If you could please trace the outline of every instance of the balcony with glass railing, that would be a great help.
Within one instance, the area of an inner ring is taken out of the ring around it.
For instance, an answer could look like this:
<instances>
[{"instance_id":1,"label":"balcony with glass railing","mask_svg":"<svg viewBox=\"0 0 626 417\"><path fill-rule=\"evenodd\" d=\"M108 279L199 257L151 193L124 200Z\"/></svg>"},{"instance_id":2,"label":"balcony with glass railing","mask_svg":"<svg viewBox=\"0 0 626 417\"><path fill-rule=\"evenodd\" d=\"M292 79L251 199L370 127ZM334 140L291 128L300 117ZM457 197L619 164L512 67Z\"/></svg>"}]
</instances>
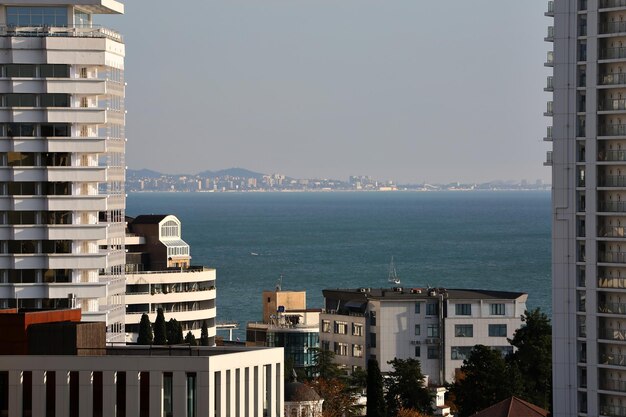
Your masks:
<instances>
[{"instance_id":1,"label":"balcony with glass railing","mask_svg":"<svg viewBox=\"0 0 626 417\"><path fill-rule=\"evenodd\" d=\"M612 417L626 417L626 407L617 405L604 404L600 404L599 408L599 412L601 416Z\"/></svg>"},{"instance_id":2,"label":"balcony with glass railing","mask_svg":"<svg viewBox=\"0 0 626 417\"><path fill-rule=\"evenodd\" d=\"M626 201L598 201L598 211L603 212L626 212Z\"/></svg>"},{"instance_id":3,"label":"balcony with glass railing","mask_svg":"<svg viewBox=\"0 0 626 417\"><path fill-rule=\"evenodd\" d=\"M105 38L119 42L123 42L123 37L117 32L107 28L90 25L85 26L81 25L60 27L40 26L12 26L0 25L0 37L63 37L86 38Z\"/></svg>"},{"instance_id":4,"label":"balcony with glass railing","mask_svg":"<svg viewBox=\"0 0 626 417\"><path fill-rule=\"evenodd\" d=\"M547 126L546 132L546 136L544 137L544 141L552 141L553 139L553 133L552 135L553 130L552 126Z\"/></svg>"},{"instance_id":5,"label":"balcony with glass railing","mask_svg":"<svg viewBox=\"0 0 626 417\"><path fill-rule=\"evenodd\" d=\"M626 277L598 277L598 288L615 289L626 289Z\"/></svg>"},{"instance_id":6,"label":"balcony with glass railing","mask_svg":"<svg viewBox=\"0 0 626 417\"><path fill-rule=\"evenodd\" d=\"M626 0L600 0L599 3L599 7L600 9L609 8L613 8L626 7Z\"/></svg>"},{"instance_id":7,"label":"balcony with glass railing","mask_svg":"<svg viewBox=\"0 0 626 417\"><path fill-rule=\"evenodd\" d=\"M606 151L602 150L598 152L598 162L608 161L606 162L615 161L617 162L622 161L626 161L626 150L610 150Z\"/></svg>"},{"instance_id":8,"label":"balcony with glass railing","mask_svg":"<svg viewBox=\"0 0 626 417\"><path fill-rule=\"evenodd\" d=\"M598 261L604 263L626 263L626 252L610 251L598 251Z\"/></svg>"},{"instance_id":9,"label":"balcony with glass railing","mask_svg":"<svg viewBox=\"0 0 626 417\"><path fill-rule=\"evenodd\" d=\"M626 315L626 303L620 303L607 302L603 303L598 303L598 313L609 314L613 314Z\"/></svg>"},{"instance_id":10,"label":"balcony with glass railing","mask_svg":"<svg viewBox=\"0 0 626 417\"><path fill-rule=\"evenodd\" d=\"M599 136L626 136L626 124L602 124L598 126L598 132Z\"/></svg>"},{"instance_id":11,"label":"balcony with glass railing","mask_svg":"<svg viewBox=\"0 0 626 417\"><path fill-rule=\"evenodd\" d=\"M548 101L547 104L546 108L546 112L544 112L544 116L546 116L550 117L554 115L553 110L553 101ZM626 102L625 105L626 107Z\"/></svg>"},{"instance_id":12,"label":"balcony with glass railing","mask_svg":"<svg viewBox=\"0 0 626 417\"><path fill-rule=\"evenodd\" d=\"M554 90L553 80L553 76L548 76L546 80L546 86L544 87L544 91L549 92L553 92Z\"/></svg>"},{"instance_id":13,"label":"balcony with glass railing","mask_svg":"<svg viewBox=\"0 0 626 417\"><path fill-rule=\"evenodd\" d=\"M544 62L544 66L551 67L555 66L554 65L554 52L552 51L548 51L547 54L547 58L545 64ZM624 53L626 56L626 48L623 49L625 49L625 53Z\"/></svg>"},{"instance_id":14,"label":"balcony with glass railing","mask_svg":"<svg viewBox=\"0 0 626 417\"><path fill-rule=\"evenodd\" d=\"M626 380L615 379L605 378L600 378L600 389L602 390L622 392L626 392Z\"/></svg>"},{"instance_id":15,"label":"balcony with glass railing","mask_svg":"<svg viewBox=\"0 0 626 417\"><path fill-rule=\"evenodd\" d=\"M609 328L599 327L598 330L598 335L600 339L608 340L621 341L626 341L626 329L621 329Z\"/></svg>"},{"instance_id":16,"label":"balcony with glass railing","mask_svg":"<svg viewBox=\"0 0 626 417\"><path fill-rule=\"evenodd\" d=\"M608 175L606 176L600 176L598 184L600 187L626 187L626 176L622 175Z\"/></svg>"},{"instance_id":17,"label":"balcony with glass railing","mask_svg":"<svg viewBox=\"0 0 626 417\"><path fill-rule=\"evenodd\" d=\"M548 1L547 4L547 11L543 14L546 16L550 17L554 17L554 1Z\"/></svg>"},{"instance_id":18,"label":"balcony with glass railing","mask_svg":"<svg viewBox=\"0 0 626 417\"><path fill-rule=\"evenodd\" d=\"M600 76L599 79L599 84L602 85L621 85L626 84L626 73L611 73L609 74L605 74Z\"/></svg>"},{"instance_id":19,"label":"balcony with glass railing","mask_svg":"<svg viewBox=\"0 0 626 417\"><path fill-rule=\"evenodd\" d=\"M626 110L626 99L617 98L619 99L607 99L598 101L598 111L621 111Z\"/></svg>"},{"instance_id":20,"label":"balcony with glass railing","mask_svg":"<svg viewBox=\"0 0 626 417\"><path fill-rule=\"evenodd\" d=\"M626 47L609 47L607 48L601 48L599 52L599 59L622 59L626 58Z\"/></svg>"},{"instance_id":21,"label":"balcony with glass railing","mask_svg":"<svg viewBox=\"0 0 626 417\"><path fill-rule=\"evenodd\" d=\"M599 34L613 34L622 33L626 32L626 21L614 21L610 22L601 22L599 25Z\"/></svg>"},{"instance_id":22,"label":"balcony with glass railing","mask_svg":"<svg viewBox=\"0 0 626 417\"><path fill-rule=\"evenodd\" d=\"M547 31L547 35L544 39L544 41L549 42L554 42L554 27L552 26L548 26Z\"/></svg>"},{"instance_id":23,"label":"balcony with glass railing","mask_svg":"<svg viewBox=\"0 0 626 417\"><path fill-rule=\"evenodd\" d=\"M546 156L546 161L544 162L544 166L552 166L553 162L553 152L551 151L547 151Z\"/></svg>"}]
</instances>

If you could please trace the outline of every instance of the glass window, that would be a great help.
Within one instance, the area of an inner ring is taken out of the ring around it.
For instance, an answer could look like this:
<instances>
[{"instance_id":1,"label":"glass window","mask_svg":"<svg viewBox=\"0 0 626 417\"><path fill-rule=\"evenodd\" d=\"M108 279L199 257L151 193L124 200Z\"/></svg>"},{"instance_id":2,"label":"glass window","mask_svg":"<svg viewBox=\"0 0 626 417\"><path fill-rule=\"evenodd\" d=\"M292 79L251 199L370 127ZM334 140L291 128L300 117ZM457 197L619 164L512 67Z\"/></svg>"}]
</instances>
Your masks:
<instances>
[{"instance_id":1,"label":"glass window","mask_svg":"<svg viewBox=\"0 0 626 417\"><path fill-rule=\"evenodd\" d=\"M348 356L348 345L347 343L335 342L334 345L334 351L335 355L342 356Z\"/></svg>"},{"instance_id":2,"label":"glass window","mask_svg":"<svg viewBox=\"0 0 626 417\"><path fill-rule=\"evenodd\" d=\"M91 27L91 23L90 14L84 12L77 9L75 9L74 12L74 25L77 27Z\"/></svg>"},{"instance_id":3,"label":"glass window","mask_svg":"<svg viewBox=\"0 0 626 417\"><path fill-rule=\"evenodd\" d=\"M489 336L492 337L506 337L507 335L507 325L505 324L490 324L488 327Z\"/></svg>"},{"instance_id":4,"label":"glass window","mask_svg":"<svg viewBox=\"0 0 626 417\"><path fill-rule=\"evenodd\" d=\"M6 8L6 17L8 26L33 26L37 27L44 26L67 26L68 22L68 11L67 7L12 7L10 6Z\"/></svg>"},{"instance_id":5,"label":"glass window","mask_svg":"<svg viewBox=\"0 0 626 417\"><path fill-rule=\"evenodd\" d=\"M455 337L473 337L473 325L469 324L471 325L455 325Z\"/></svg>"},{"instance_id":6,"label":"glass window","mask_svg":"<svg viewBox=\"0 0 626 417\"><path fill-rule=\"evenodd\" d=\"M430 359L438 359L440 355L439 354L439 347L437 346L429 346L427 349L427 358Z\"/></svg>"},{"instance_id":7,"label":"glass window","mask_svg":"<svg viewBox=\"0 0 626 417\"><path fill-rule=\"evenodd\" d=\"M40 107L70 107L70 96L67 94L59 94L53 93L55 94L42 94L40 97Z\"/></svg>"},{"instance_id":8,"label":"glass window","mask_svg":"<svg viewBox=\"0 0 626 417\"><path fill-rule=\"evenodd\" d=\"M330 321L328 320L322 320L322 332L329 333L330 333Z\"/></svg>"},{"instance_id":9,"label":"glass window","mask_svg":"<svg viewBox=\"0 0 626 417\"><path fill-rule=\"evenodd\" d=\"M187 373L187 417L197 417L197 400L196 377L196 373Z\"/></svg>"},{"instance_id":10,"label":"glass window","mask_svg":"<svg viewBox=\"0 0 626 417\"><path fill-rule=\"evenodd\" d=\"M5 77L13 77L32 78L36 77L36 65L32 64L6 64L5 67Z\"/></svg>"},{"instance_id":11,"label":"glass window","mask_svg":"<svg viewBox=\"0 0 626 417\"><path fill-rule=\"evenodd\" d=\"M414 310L415 314L420 314L421 308L421 304L423 303L419 302L416 302L415 305Z\"/></svg>"},{"instance_id":12,"label":"glass window","mask_svg":"<svg viewBox=\"0 0 626 417\"><path fill-rule=\"evenodd\" d=\"M462 303L460 304L455 304L455 314L458 315L471 315L471 304Z\"/></svg>"},{"instance_id":13,"label":"glass window","mask_svg":"<svg viewBox=\"0 0 626 417\"><path fill-rule=\"evenodd\" d=\"M436 303L428 303L426 306L426 315L429 316L438 316L438 304Z\"/></svg>"},{"instance_id":14,"label":"glass window","mask_svg":"<svg viewBox=\"0 0 626 417\"><path fill-rule=\"evenodd\" d=\"M511 346L493 346L492 349L501 353L503 357L505 357L513 353L513 347Z\"/></svg>"},{"instance_id":15,"label":"glass window","mask_svg":"<svg viewBox=\"0 0 626 417\"><path fill-rule=\"evenodd\" d=\"M496 303L494 304L490 304L490 314L493 315L505 315L505 304L503 303Z\"/></svg>"},{"instance_id":16,"label":"glass window","mask_svg":"<svg viewBox=\"0 0 626 417\"><path fill-rule=\"evenodd\" d=\"M415 335L420 335L421 333L421 326L418 324L416 324L415 327Z\"/></svg>"},{"instance_id":17,"label":"glass window","mask_svg":"<svg viewBox=\"0 0 626 417\"><path fill-rule=\"evenodd\" d=\"M352 335L357 336L362 336L362 330L363 326L360 324L353 323L352 326Z\"/></svg>"},{"instance_id":18,"label":"glass window","mask_svg":"<svg viewBox=\"0 0 626 417\"><path fill-rule=\"evenodd\" d=\"M370 320L370 325L372 326L376 326L376 312L374 311L370 311L370 316L369 314Z\"/></svg>"},{"instance_id":19,"label":"glass window","mask_svg":"<svg viewBox=\"0 0 626 417\"><path fill-rule=\"evenodd\" d=\"M162 411L162 415L166 417L173 417L173 387L172 382L173 377L171 372L167 372L163 374L163 388Z\"/></svg>"},{"instance_id":20,"label":"glass window","mask_svg":"<svg viewBox=\"0 0 626 417\"><path fill-rule=\"evenodd\" d=\"M61 64L43 64L39 66L39 76L43 78L69 78L70 70L69 65Z\"/></svg>"},{"instance_id":21,"label":"glass window","mask_svg":"<svg viewBox=\"0 0 626 417\"><path fill-rule=\"evenodd\" d=\"M370 343L370 347L372 348L376 348L377 345L376 340L376 333L370 333L370 338L369 336Z\"/></svg>"},{"instance_id":22,"label":"glass window","mask_svg":"<svg viewBox=\"0 0 626 417\"><path fill-rule=\"evenodd\" d=\"M417 345L415 347L415 357L420 357L421 353L421 346Z\"/></svg>"},{"instance_id":23,"label":"glass window","mask_svg":"<svg viewBox=\"0 0 626 417\"><path fill-rule=\"evenodd\" d=\"M359 358L363 356L363 350L362 345L358 344L353 344L352 347L352 356L355 357L359 357Z\"/></svg>"},{"instance_id":24,"label":"glass window","mask_svg":"<svg viewBox=\"0 0 626 417\"><path fill-rule=\"evenodd\" d=\"M473 347L469 346L452 346L451 349L451 359L454 360L464 360L468 358L471 352Z\"/></svg>"},{"instance_id":25,"label":"glass window","mask_svg":"<svg viewBox=\"0 0 626 417\"><path fill-rule=\"evenodd\" d=\"M334 324L334 333L339 334L347 334L347 330L348 326L347 327L347 322L343 322L335 321Z\"/></svg>"},{"instance_id":26,"label":"glass window","mask_svg":"<svg viewBox=\"0 0 626 417\"><path fill-rule=\"evenodd\" d=\"M10 93L4 95L4 99L3 104L4 107L36 107L36 94L18 94Z\"/></svg>"},{"instance_id":27,"label":"glass window","mask_svg":"<svg viewBox=\"0 0 626 417\"><path fill-rule=\"evenodd\" d=\"M439 337L439 325L437 324L428 324L427 329L427 337Z\"/></svg>"}]
</instances>

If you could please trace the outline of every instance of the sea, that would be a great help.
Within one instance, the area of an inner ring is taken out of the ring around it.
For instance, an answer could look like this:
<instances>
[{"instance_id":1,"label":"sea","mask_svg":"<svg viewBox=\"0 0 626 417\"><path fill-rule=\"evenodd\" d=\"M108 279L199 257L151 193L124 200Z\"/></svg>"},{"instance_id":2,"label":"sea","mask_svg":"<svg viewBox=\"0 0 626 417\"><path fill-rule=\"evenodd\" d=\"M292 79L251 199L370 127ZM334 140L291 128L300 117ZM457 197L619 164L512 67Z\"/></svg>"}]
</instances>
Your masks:
<instances>
[{"instance_id":1,"label":"sea","mask_svg":"<svg viewBox=\"0 0 626 417\"><path fill-rule=\"evenodd\" d=\"M174 214L181 220L183 239L191 246L192 264L217 268L217 322L237 321L241 326L233 335L244 340L246 322L262 320L262 291L274 289L279 283L283 290L307 290L307 308L321 308L323 304L322 290L326 288L388 287L389 266L392 256L403 288L425 287L468 288L528 292L527 308L539 307L551 315L551 207L549 191L440 191L434 192L364 192L132 193L128 195L126 212L130 217L142 214Z\"/></svg>"}]
</instances>

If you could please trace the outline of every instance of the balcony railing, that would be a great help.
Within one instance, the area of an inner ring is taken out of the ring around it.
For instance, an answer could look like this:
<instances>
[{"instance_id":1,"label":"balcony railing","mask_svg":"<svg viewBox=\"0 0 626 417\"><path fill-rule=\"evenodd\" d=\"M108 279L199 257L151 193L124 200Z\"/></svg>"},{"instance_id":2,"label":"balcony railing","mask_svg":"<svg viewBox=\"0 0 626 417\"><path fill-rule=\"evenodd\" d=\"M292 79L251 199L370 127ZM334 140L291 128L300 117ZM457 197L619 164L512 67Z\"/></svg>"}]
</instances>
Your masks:
<instances>
[{"instance_id":1,"label":"balcony railing","mask_svg":"<svg viewBox=\"0 0 626 417\"><path fill-rule=\"evenodd\" d=\"M626 0L600 0L599 5L600 8L611 8L622 7L626 7Z\"/></svg>"},{"instance_id":2,"label":"balcony railing","mask_svg":"<svg viewBox=\"0 0 626 417\"><path fill-rule=\"evenodd\" d=\"M598 206L598 210L601 212L626 212L626 201L599 201Z\"/></svg>"},{"instance_id":3,"label":"balcony railing","mask_svg":"<svg viewBox=\"0 0 626 417\"><path fill-rule=\"evenodd\" d=\"M545 166L551 166L553 163L553 152L551 151L547 151L546 156L546 160L544 163Z\"/></svg>"},{"instance_id":4,"label":"balcony railing","mask_svg":"<svg viewBox=\"0 0 626 417\"><path fill-rule=\"evenodd\" d=\"M626 381L623 380L609 379L600 378L600 389L603 390L617 391L622 392L626 392Z\"/></svg>"},{"instance_id":5,"label":"balcony railing","mask_svg":"<svg viewBox=\"0 0 626 417\"><path fill-rule=\"evenodd\" d=\"M547 35L544 39L545 41L549 42L553 42L554 40L554 27L552 26L548 26Z\"/></svg>"},{"instance_id":6,"label":"balcony railing","mask_svg":"<svg viewBox=\"0 0 626 417\"><path fill-rule=\"evenodd\" d=\"M598 129L599 136L626 136L626 124L614 124L610 125L600 125Z\"/></svg>"},{"instance_id":7,"label":"balcony railing","mask_svg":"<svg viewBox=\"0 0 626 417\"><path fill-rule=\"evenodd\" d=\"M599 84L604 85L613 85L626 84L626 73L614 73L610 74L600 75Z\"/></svg>"},{"instance_id":8,"label":"balcony railing","mask_svg":"<svg viewBox=\"0 0 626 417\"><path fill-rule=\"evenodd\" d=\"M545 12L545 16L554 16L554 1L548 1L547 7L547 11Z\"/></svg>"},{"instance_id":9,"label":"balcony railing","mask_svg":"<svg viewBox=\"0 0 626 417\"><path fill-rule=\"evenodd\" d=\"M626 277L598 277L598 288L607 288L626 289Z\"/></svg>"},{"instance_id":10,"label":"balcony railing","mask_svg":"<svg viewBox=\"0 0 626 417\"><path fill-rule=\"evenodd\" d=\"M600 364L606 365L625 366L626 366L626 356L624 355L612 354L600 354Z\"/></svg>"},{"instance_id":11,"label":"balcony railing","mask_svg":"<svg viewBox=\"0 0 626 417\"><path fill-rule=\"evenodd\" d=\"M598 102L598 111L613 111L626 110L626 99L606 99L606 100Z\"/></svg>"},{"instance_id":12,"label":"balcony railing","mask_svg":"<svg viewBox=\"0 0 626 417\"><path fill-rule=\"evenodd\" d=\"M613 47L611 48L605 48L600 50L600 59L619 59L626 58L626 47Z\"/></svg>"},{"instance_id":13,"label":"balcony railing","mask_svg":"<svg viewBox=\"0 0 626 417\"><path fill-rule=\"evenodd\" d=\"M600 415L604 416L613 417L626 417L626 407L622 406L614 405L607 405L609 404L602 405L602 403L599 407L599 411Z\"/></svg>"},{"instance_id":14,"label":"balcony railing","mask_svg":"<svg viewBox=\"0 0 626 417\"><path fill-rule=\"evenodd\" d=\"M91 38L107 38L119 42L123 42L122 36L117 32L107 28L90 26L92 27L76 26L60 27L38 26L0 26L0 36L38 37L68 37Z\"/></svg>"},{"instance_id":15,"label":"balcony railing","mask_svg":"<svg viewBox=\"0 0 626 417\"><path fill-rule=\"evenodd\" d=\"M626 150L610 150L606 151L600 151L598 154L598 161L626 161Z\"/></svg>"},{"instance_id":16,"label":"balcony railing","mask_svg":"<svg viewBox=\"0 0 626 417\"><path fill-rule=\"evenodd\" d=\"M599 25L599 30L600 34L610 34L617 33L626 32L626 21L614 21L612 22L601 22Z\"/></svg>"},{"instance_id":17,"label":"balcony railing","mask_svg":"<svg viewBox=\"0 0 626 417\"><path fill-rule=\"evenodd\" d=\"M554 52L552 51L548 51L547 54L547 59L545 64L543 65L550 67L552 67L554 64ZM625 47L624 49L626 49ZM626 52L625 53L626 55Z\"/></svg>"},{"instance_id":18,"label":"balcony railing","mask_svg":"<svg viewBox=\"0 0 626 417\"><path fill-rule=\"evenodd\" d=\"M544 91L548 91L550 92L554 90L553 80L553 76L548 76L546 80L546 86L544 89Z\"/></svg>"},{"instance_id":19,"label":"balcony railing","mask_svg":"<svg viewBox=\"0 0 626 417\"><path fill-rule=\"evenodd\" d=\"M599 262L612 263L626 263L626 252L604 252L600 251L598 254L598 258Z\"/></svg>"},{"instance_id":20,"label":"balcony railing","mask_svg":"<svg viewBox=\"0 0 626 417\"><path fill-rule=\"evenodd\" d=\"M546 108L546 112L543 114L546 116L553 116L553 102L548 100Z\"/></svg>"},{"instance_id":21,"label":"balcony railing","mask_svg":"<svg viewBox=\"0 0 626 417\"><path fill-rule=\"evenodd\" d=\"M600 313L613 314L620 314L622 315L626 314L626 304L622 303L599 303L598 306L598 312Z\"/></svg>"},{"instance_id":22,"label":"balcony railing","mask_svg":"<svg viewBox=\"0 0 626 417\"><path fill-rule=\"evenodd\" d=\"M604 328L598 328L598 332L600 339L611 340L622 341L626 341L626 330L622 329Z\"/></svg>"},{"instance_id":23,"label":"balcony railing","mask_svg":"<svg viewBox=\"0 0 626 417\"><path fill-rule=\"evenodd\" d=\"M602 187L622 187L626 186L626 176L620 175L610 175L608 176L600 177L599 186Z\"/></svg>"}]
</instances>

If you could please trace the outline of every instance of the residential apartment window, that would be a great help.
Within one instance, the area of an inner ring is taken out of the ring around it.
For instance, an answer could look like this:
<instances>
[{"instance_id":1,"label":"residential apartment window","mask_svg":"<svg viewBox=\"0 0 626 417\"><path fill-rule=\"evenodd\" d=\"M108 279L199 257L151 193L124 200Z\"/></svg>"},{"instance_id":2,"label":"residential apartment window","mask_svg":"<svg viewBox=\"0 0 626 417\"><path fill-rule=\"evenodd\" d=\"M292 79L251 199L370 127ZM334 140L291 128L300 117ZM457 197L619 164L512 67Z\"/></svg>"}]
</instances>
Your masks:
<instances>
[{"instance_id":1,"label":"residential apartment window","mask_svg":"<svg viewBox=\"0 0 626 417\"><path fill-rule=\"evenodd\" d=\"M322 350L330 350L330 342L328 341L321 341L321 346Z\"/></svg>"},{"instance_id":2,"label":"residential apartment window","mask_svg":"<svg viewBox=\"0 0 626 417\"><path fill-rule=\"evenodd\" d=\"M421 333L421 328L420 324L416 324L415 327L415 335L419 336Z\"/></svg>"},{"instance_id":3,"label":"residential apartment window","mask_svg":"<svg viewBox=\"0 0 626 417\"><path fill-rule=\"evenodd\" d=\"M469 324L470 325L467 324L463 325L455 325L455 337L473 337L473 325Z\"/></svg>"},{"instance_id":4,"label":"residential apartment window","mask_svg":"<svg viewBox=\"0 0 626 417\"><path fill-rule=\"evenodd\" d=\"M64 27L68 25L68 7L6 7L6 24L9 26L26 26L41 27L45 26L60 27Z\"/></svg>"},{"instance_id":5,"label":"residential apartment window","mask_svg":"<svg viewBox=\"0 0 626 417\"><path fill-rule=\"evenodd\" d=\"M187 385L187 394L186 398L187 408L187 417L197 417L197 402L196 373L186 373Z\"/></svg>"},{"instance_id":6,"label":"residential apartment window","mask_svg":"<svg viewBox=\"0 0 626 417\"><path fill-rule=\"evenodd\" d=\"M70 95L68 94L50 93L40 95L40 107L70 107Z\"/></svg>"},{"instance_id":7,"label":"residential apartment window","mask_svg":"<svg viewBox=\"0 0 626 417\"><path fill-rule=\"evenodd\" d=\"M429 316L438 316L438 304L436 303L429 303L427 304L426 305L426 315Z\"/></svg>"},{"instance_id":8,"label":"residential apartment window","mask_svg":"<svg viewBox=\"0 0 626 417\"><path fill-rule=\"evenodd\" d=\"M363 326L360 324L353 323L352 326L352 335L355 336L362 336L362 332Z\"/></svg>"},{"instance_id":9,"label":"residential apartment window","mask_svg":"<svg viewBox=\"0 0 626 417\"><path fill-rule=\"evenodd\" d=\"M370 333L369 341L370 341L369 345L371 345L368 347L375 348L376 348L377 344L376 343L376 333Z\"/></svg>"},{"instance_id":10,"label":"residential apartment window","mask_svg":"<svg viewBox=\"0 0 626 417\"><path fill-rule=\"evenodd\" d=\"M322 332L329 333L330 333L330 321L328 320L322 320Z\"/></svg>"},{"instance_id":11,"label":"residential apartment window","mask_svg":"<svg viewBox=\"0 0 626 417\"><path fill-rule=\"evenodd\" d=\"M439 325L437 324L428 324L427 327L427 337L439 337Z\"/></svg>"},{"instance_id":12,"label":"residential apartment window","mask_svg":"<svg viewBox=\"0 0 626 417\"><path fill-rule=\"evenodd\" d=\"M513 353L513 347L511 346L493 346L492 349L501 353L502 356L505 357Z\"/></svg>"},{"instance_id":13,"label":"residential apartment window","mask_svg":"<svg viewBox=\"0 0 626 417\"><path fill-rule=\"evenodd\" d=\"M505 304L503 303L493 303L495 304L490 304L490 314L493 315L505 315Z\"/></svg>"},{"instance_id":14,"label":"residential apartment window","mask_svg":"<svg viewBox=\"0 0 626 417\"><path fill-rule=\"evenodd\" d=\"M415 347L415 357L420 357L421 355L421 346L417 345Z\"/></svg>"},{"instance_id":15,"label":"residential apartment window","mask_svg":"<svg viewBox=\"0 0 626 417\"><path fill-rule=\"evenodd\" d=\"M173 381L173 376L171 372L167 372L163 374L163 387L162 410L162 415L165 417L173 417Z\"/></svg>"},{"instance_id":16,"label":"residential apartment window","mask_svg":"<svg viewBox=\"0 0 626 417\"><path fill-rule=\"evenodd\" d=\"M455 314L458 315L471 315L471 304L466 303L462 303L460 304L455 304Z\"/></svg>"},{"instance_id":17,"label":"residential apartment window","mask_svg":"<svg viewBox=\"0 0 626 417\"><path fill-rule=\"evenodd\" d=\"M416 314L420 314L421 310L421 302L416 302L414 308L415 315Z\"/></svg>"},{"instance_id":18,"label":"residential apartment window","mask_svg":"<svg viewBox=\"0 0 626 417\"><path fill-rule=\"evenodd\" d=\"M507 335L507 325L505 324L490 324L488 327L488 333L490 337L506 337Z\"/></svg>"},{"instance_id":19,"label":"residential apartment window","mask_svg":"<svg viewBox=\"0 0 626 417\"><path fill-rule=\"evenodd\" d=\"M427 349L427 358L430 359L438 359L440 355L439 354L439 347L437 346L429 346Z\"/></svg>"},{"instance_id":20,"label":"residential apartment window","mask_svg":"<svg viewBox=\"0 0 626 417\"><path fill-rule=\"evenodd\" d=\"M334 353L339 356L348 356L348 343L336 342L334 344Z\"/></svg>"},{"instance_id":21,"label":"residential apartment window","mask_svg":"<svg viewBox=\"0 0 626 417\"><path fill-rule=\"evenodd\" d=\"M374 311L370 311L369 315L370 321L370 325L372 326L376 326L376 312Z\"/></svg>"},{"instance_id":22,"label":"residential apartment window","mask_svg":"<svg viewBox=\"0 0 626 417\"><path fill-rule=\"evenodd\" d=\"M352 355L353 357L357 357L359 358L363 356L363 349L362 345L358 344L353 344L352 347Z\"/></svg>"},{"instance_id":23,"label":"residential apartment window","mask_svg":"<svg viewBox=\"0 0 626 417\"><path fill-rule=\"evenodd\" d=\"M471 352L473 347L471 346L452 346L451 349L451 359L454 360L464 360L468 358Z\"/></svg>"},{"instance_id":24,"label":"residential apartment window","mask_svg":"<svg viewBox=\"0 0 626 417\"><path fill-rule=\"evenodd\" d=\"M347 322L343 322L335 321L334 324L334 333L337 334L347 334L347 331L348 327Z\"/></svg>"}]
</instances>

